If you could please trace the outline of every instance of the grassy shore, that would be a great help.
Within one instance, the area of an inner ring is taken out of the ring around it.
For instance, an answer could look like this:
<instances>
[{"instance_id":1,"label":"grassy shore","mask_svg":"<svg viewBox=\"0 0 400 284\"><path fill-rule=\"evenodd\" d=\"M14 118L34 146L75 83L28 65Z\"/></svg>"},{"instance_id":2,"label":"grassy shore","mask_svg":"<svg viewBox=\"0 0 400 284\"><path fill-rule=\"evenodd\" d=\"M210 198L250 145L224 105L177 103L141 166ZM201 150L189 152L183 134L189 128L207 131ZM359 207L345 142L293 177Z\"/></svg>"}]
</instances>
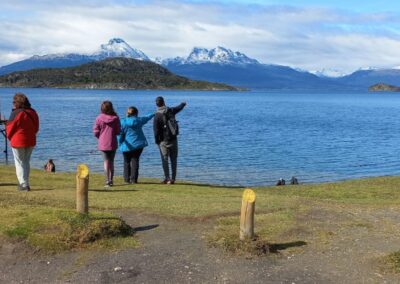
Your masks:
<instances>
[{"instance_id":1,"label":"grassy shore","mask_svg":"<svg viewBox=\"0 0 400 284\"><path fill-rule=\"evenodd\" d=\"M51 174L34 169L31 174L32 191L27 193L18 192L16 188L16 180L14 167L0 165L0 236L5 239L18 239L26 241L29 245L46 250L57 251L82 246L121 248L138 246L137 242L125 225L114 213L119 210L125 210L196 222L211 221L215 229L205 234L210 244L234 252L243 252L243 246L238 240L238 221L243 188L227 187L200 184L180 183L173 185L161 185L158 180L142 179L138 185L125 185L120 177L115 180L115 186L108 190L103 190L103 176L96 174L90 175L89 197L90 211L90 219L82 218L74 212L75 204L75 173L61 173ZM295 251L310 243L322 246L330 241L336 230L352 227L368 228L371 224L361 217L365 212L381 210L398 210L400 202L400 177L379 177L331 183L277 187L256 187L256 233L259 241L269 243L272 250L284 247ZM94 237L86 244L73 241L88 233L81 230L91 226L92 231L115 227L123 234L116 238L112 232L105 231L106 237L101 239ZM398 253L394 251L390 256L395 264L394 269L399 269ZM390 224L382 224L382 229L390 233ZM329 215L329 224L325 222ZM103 220L109 222L105 226ZM96 228L95 222L100 222Z\"/></svg>"}]
</instances>

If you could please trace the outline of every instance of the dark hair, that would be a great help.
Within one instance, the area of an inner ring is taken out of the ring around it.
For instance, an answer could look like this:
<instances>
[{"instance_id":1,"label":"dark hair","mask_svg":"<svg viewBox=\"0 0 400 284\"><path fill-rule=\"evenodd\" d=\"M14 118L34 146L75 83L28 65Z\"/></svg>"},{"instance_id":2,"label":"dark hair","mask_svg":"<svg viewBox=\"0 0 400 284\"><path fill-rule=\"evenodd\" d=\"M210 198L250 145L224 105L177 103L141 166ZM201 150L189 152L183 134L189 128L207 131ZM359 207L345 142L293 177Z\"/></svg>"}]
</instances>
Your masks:
<instances>
[{"instance_id":1,"label":"dark hair","mask_svg":"<svg viewBox=\"0 0 400 284\"><path fill-rule=\"evenodd\" d=\"M127 111L127 116L129 117L133 116L137 116L138 114L138 109L134 106L130 106Z\"/></svg>"},{"instance_id":2,"label":"dark hair","mask_svg":"<svg viewBox=\"0 0 400 284\"><path fill-rule=\"evenodd\" d=\"M31 106L31 105L28 98L27 98L25 94L21 93L16 93L13 98L13 103L15 106L15 108L30 108Z\"/></svg>"},{"instance_id":3,"label":"dark hair","mask_svg":"<svg viewBox=\"0 0 400 284\"><path fill-rule=\"evenodd\" d=\"M160 96L156 98L156 105L159 107L165 106L164 98Z\"/></svg>"},{"instance_id":4,"label":"dark hair","mask_svg":"<svg viewBox=\"0 0 400 284\"><path fill-rule=\"evenodd\" d=\"M115 115L115 116L117 115L113 108L112 102L110 101L103 101L101 105L101 112L104 114L111 115Z\"/></svg>"}]
</instances>

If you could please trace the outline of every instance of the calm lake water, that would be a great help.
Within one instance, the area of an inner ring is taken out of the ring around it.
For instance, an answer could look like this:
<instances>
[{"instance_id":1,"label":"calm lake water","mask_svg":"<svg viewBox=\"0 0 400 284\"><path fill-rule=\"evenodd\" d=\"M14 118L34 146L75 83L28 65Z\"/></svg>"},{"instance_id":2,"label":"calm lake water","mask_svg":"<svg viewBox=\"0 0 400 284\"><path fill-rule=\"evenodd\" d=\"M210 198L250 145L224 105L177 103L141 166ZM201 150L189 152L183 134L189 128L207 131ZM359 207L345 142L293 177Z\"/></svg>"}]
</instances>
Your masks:
<instances>
[{"instance_id":1,"label":"calm lake water","mask_svg":"<svg viewBox=\"0 0 400 284\"><path fill-rule=\"evenodd\" d=\"M92 171L102 172L102 161L100 153L96 150L97 142L92 133L93 122L98 114L101 101L111 100L120 116L124 116L127 106L134 105L139 108L139 115L155 111L154 98L163 95L168 105L175 105L185 100L189 105L177 116L180 123L178 179L217 184L250 186L272 184L281 177L287 180L294 176L304 183L338 180L370 176L397 175L400 171L400 94L388 93L333 93L243 92L139 91L39 89L0 89L1 113L9 116L13 94L17 91L26 93L41 119L41 127L36 148L32 157L32 166L40 169L49 158L54 159L58 171L75 171L77 163L87 163ZM154 143L152 121L143 127L150 144L141 155L141 177L154 177L162 179L162 170L158 149ZM122 175L122 153L116 156L116 175ZM4 154L0 153L0 161L4 162ZM0 149L4 150L3 141L0 141ZM9 162L13 162L11 151Z\"/></svg>"}]
</instances>

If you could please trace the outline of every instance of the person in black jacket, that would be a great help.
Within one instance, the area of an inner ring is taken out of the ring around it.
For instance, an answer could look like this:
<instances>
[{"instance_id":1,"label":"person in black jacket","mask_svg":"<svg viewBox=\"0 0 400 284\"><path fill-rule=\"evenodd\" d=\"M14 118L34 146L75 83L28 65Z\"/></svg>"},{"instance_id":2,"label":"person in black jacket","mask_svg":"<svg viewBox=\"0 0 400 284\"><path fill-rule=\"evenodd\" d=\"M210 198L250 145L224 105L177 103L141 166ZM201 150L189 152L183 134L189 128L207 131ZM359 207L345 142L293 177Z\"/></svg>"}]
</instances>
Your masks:
<instances>
[{"instance_id":1,"label":"person in black jacket","mask_svg":"<svg viewBox=\"0 0 400 284\"><path fill-rule=\"evenodd\" d=\"M177 135L179 134L178 127L177 123L175 119L175 115L181 111L186 105L186 102L182 102L182 103L175 107L166 107L163 97L157 97L156 99L157 111L154 118L153 125L155 140L156 144L159 146L163 169L165 178L164 177L163 183L168 184L174 184L176 179L177 165L178 148ZM171 176L170 176L168 159L172 160L171 161Z\"/></svg>"}]
</instances>

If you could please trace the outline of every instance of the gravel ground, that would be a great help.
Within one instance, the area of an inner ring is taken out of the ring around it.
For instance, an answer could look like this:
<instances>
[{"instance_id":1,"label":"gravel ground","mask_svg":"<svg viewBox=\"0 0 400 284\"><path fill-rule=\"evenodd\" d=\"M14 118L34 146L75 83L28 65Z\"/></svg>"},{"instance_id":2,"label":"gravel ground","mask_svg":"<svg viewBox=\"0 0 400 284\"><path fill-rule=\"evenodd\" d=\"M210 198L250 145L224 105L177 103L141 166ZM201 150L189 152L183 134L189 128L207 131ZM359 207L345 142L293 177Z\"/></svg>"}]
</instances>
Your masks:
<instances>
[{"instance_id":1,"label":"gravel ground","mask_svg":"<svg viewBox=\"0 0 400 284\"><path fill-rule=\"evenodd\" d=\"M332 230L325 242L321 242L321 238L309 238L306 246L292 250L283 250L276 254L260 257L249 258L227 254L216 248L210 248L203 238L204 232L212 230L213 226L212 220L200 222L172 219L130 212L119 212L125 221L137 229L137 236L142 245L138 248L114 252L106 251L77 251L53 255L45 255L39 252L35 252L20 243L10 243L0 240L0 283L400 283L400 275L380 272L377 260L381 256L400 249L399 229L400 219L396 211L392 209L351 211L344 208L336 208L310 215L307 221L311 230ZM349 226L338 226L339 221L343 223L349 221ZM373 225L363 226L366 222ZM340 212L335 214L328 212Z\"/></svg>"}]
</instances>

